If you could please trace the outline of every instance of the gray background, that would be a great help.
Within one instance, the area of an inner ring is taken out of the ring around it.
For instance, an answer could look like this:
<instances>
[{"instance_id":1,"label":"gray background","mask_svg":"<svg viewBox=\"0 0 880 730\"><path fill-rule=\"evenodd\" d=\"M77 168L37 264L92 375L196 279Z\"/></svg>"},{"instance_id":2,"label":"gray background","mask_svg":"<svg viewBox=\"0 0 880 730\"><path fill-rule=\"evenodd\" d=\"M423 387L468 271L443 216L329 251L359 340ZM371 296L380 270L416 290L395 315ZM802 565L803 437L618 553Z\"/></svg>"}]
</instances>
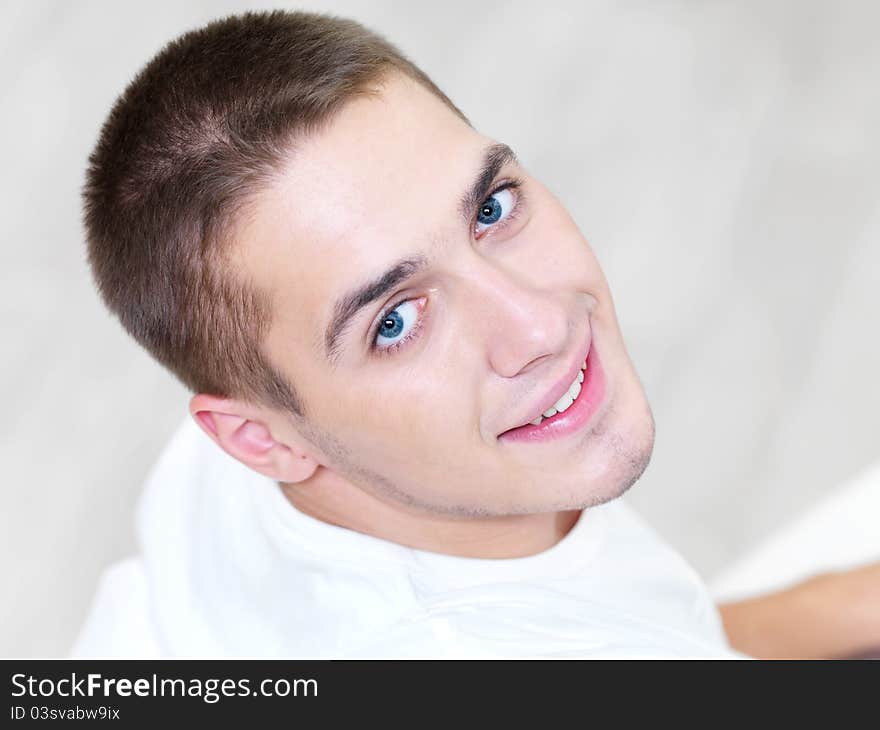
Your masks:
<instances>
[{"instance_id":1,"label":"gray background","mask_svg":"<svg viewBox=\"0 0 880 730\"><path fill-rule=\"evenodd\" d=\"M869 2L773 2L397 3L372 1L290 4L356 17L393 40L430 74L482 131L515 147L528 168L561 197L592 242L612 284L623 330L655 411L658 433L652 465L627 497L707 578L879 456L880 396L875 379L880 367L880 246L880 138L880 44L876 43L880 6ZM2 523L0 656L62 655L82 621L100 570L133 550L132 509L147 470L186 411L187 392L137 347L102 308L85 267L78 196L87 155L110 105L136 71L169 39L212 18L262 4L205 2L6 2L0 12L0 129L6 150L0 178L3 236L0 301L3 331L0 519Z\"/></svg>"}]
</instances>

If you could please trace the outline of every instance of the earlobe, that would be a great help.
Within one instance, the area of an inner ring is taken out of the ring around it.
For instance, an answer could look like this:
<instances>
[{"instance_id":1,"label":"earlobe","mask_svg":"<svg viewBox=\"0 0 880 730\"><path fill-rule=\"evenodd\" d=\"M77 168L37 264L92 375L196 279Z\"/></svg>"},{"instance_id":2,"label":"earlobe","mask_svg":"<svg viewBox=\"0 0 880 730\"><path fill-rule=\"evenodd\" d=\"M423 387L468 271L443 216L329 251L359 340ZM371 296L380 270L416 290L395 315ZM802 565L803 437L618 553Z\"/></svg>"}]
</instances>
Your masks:
<instances>
[{"instance_id":1,"label":"earlobe","mask_svg":"<svg viewBox=\"0 0 880 730\"><path fill-rule=\"evenodd\" d=\"M288 449L288 456L275 478L279 481L289 483L298 483L304 481L312 476L320 464L310 455L305 453L296 454Z\"/></svg>"}]
</instances>

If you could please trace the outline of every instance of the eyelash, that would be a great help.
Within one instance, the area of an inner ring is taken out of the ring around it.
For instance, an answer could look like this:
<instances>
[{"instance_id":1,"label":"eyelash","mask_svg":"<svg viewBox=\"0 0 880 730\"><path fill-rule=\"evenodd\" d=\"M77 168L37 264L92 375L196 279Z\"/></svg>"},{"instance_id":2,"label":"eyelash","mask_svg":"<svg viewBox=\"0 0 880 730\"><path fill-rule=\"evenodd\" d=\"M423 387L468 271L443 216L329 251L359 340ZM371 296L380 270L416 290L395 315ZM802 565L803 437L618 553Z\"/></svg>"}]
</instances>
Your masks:
<instances>
[{"instance_id":1,"label":"eyelash","mask_svg":"<svg viewBox=\"0 0 880 730\"><path fill-rule=\"evenodd\" d=\"M471 218L471 230L475 227L479 209L485 201L504 190L510 189L515 191L515 199L512 210L501 223L491 226L484 231L480 238L484 237L489 232L502 230L518 216L525 199L522 189L523 181L519 178L512 178L496 186L477 207ZM418 336L424 325L425 317L420 315L417 323L404 339L386 347L379 347L375 345L378 329L385 317L402 304L409 301L412 297L404 297L382 311L375 321L371 329L371 350L380 355L389 355L397 351Z\"/></svg>"}]
</instances>

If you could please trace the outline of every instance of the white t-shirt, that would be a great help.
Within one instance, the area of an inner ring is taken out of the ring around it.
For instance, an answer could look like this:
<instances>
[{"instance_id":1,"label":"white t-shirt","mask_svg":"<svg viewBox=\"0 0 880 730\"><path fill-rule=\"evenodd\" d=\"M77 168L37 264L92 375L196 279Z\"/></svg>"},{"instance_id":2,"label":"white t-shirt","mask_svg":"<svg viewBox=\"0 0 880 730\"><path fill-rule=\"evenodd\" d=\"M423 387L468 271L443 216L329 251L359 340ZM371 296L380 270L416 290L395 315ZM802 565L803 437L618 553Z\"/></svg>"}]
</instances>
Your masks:
<instances>
[{"instance_id":1,"label":"white t-shirt","mask_svg":"<svg viewBox=\"0 0 880 730\"><path fill-rule=\"evenodd\" d=\"M141 554L111 566L102 577L88 617L72 650L72 656L337 658L558 657L740 657L727 643L715 604L697 573L620 500L585 510L569 533L550 549L528 557L507 559L466 558L413 549L324 522L298 511L286 498L278 484L223 453L188 417L151 470L138 508L137 525Z\"/></svg>"}]
</instances>

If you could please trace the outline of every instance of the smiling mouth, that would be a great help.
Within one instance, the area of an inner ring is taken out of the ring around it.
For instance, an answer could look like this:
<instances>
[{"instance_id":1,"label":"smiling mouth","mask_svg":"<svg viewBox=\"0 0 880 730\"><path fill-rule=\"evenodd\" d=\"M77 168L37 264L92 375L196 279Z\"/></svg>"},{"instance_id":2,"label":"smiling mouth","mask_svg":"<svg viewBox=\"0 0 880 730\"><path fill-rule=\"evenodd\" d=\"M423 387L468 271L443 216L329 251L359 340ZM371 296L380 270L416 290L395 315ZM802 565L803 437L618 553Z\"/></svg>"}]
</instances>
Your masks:
<instances>
[{"instance_id":1,"label":"smiling mouth","mask_svg":"<svg viewBox=\"0 0 880 730\"><path fill-rule=\"evenodd\" d=\"M503 441L540 442L554 439L577 432L586 427L605 401L606 389L606 377L595 348L595 342L591 332L591 337L585 360L580 365L575 378L555 403L530 422L508 430L499 435L498 439Z\"/></svg>"},{"instance_id":2,"label":"smiling mouth","mask_svg":"<svg viewBox=\"0 0 880 730\"><path fill-rule=\"evenodd\" d=\"M578 398L582 390L582 385L585 377L584 372L587 366L586 360L584 360L576 377L562 396L549 408L529 423L538 427L544 421L568 410Z\"/></svg>"}]
</instances>

